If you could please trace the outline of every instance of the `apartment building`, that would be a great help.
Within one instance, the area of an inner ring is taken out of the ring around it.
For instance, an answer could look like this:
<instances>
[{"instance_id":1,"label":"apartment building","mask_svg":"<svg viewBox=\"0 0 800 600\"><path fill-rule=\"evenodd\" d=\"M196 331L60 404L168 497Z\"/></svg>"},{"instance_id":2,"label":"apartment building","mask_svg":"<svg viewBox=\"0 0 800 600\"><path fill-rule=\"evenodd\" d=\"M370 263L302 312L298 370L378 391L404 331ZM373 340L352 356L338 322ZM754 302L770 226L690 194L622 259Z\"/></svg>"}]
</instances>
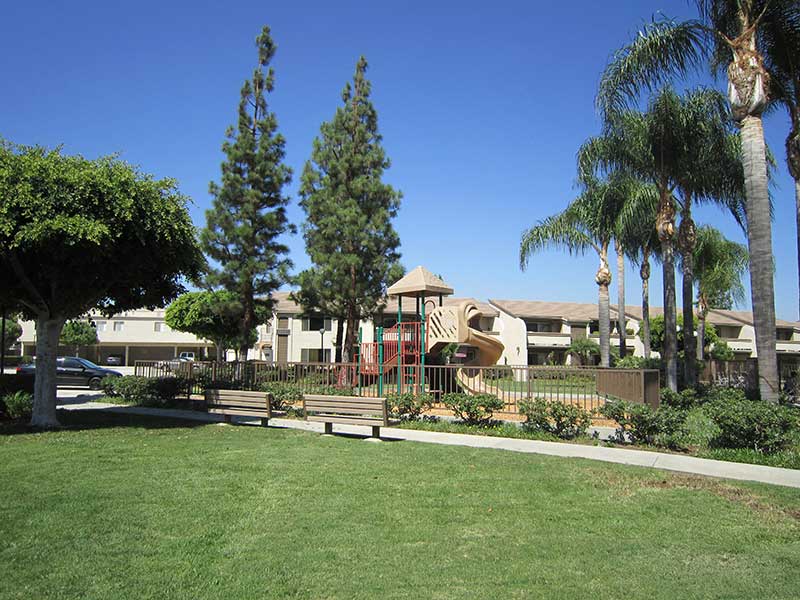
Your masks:
<instances>
[{"instance_id":1,"label":"apartment building","mask_svg":"<svg viewBox=\"0 0 800 600\"><path fill-rule=\"evenodd\" d=\"M97 327L98 344L78 349L81 356L101 365L108 364L110 357L113 364L132 365L138 360L165 360L177 356L182 352L194 352L198 359L216 356L213 343L198 338L191 334L171 330L164 321L164 309L152 310L141 309L124 313L108 318L98 313L89 314ZM20 354L24 356L35 355L36 332L34 322L28 321L22 323L22 335L19 341ZM74 354L75 349L62 347L58 349L60 354Z\"/></svg>"}]
</instances>

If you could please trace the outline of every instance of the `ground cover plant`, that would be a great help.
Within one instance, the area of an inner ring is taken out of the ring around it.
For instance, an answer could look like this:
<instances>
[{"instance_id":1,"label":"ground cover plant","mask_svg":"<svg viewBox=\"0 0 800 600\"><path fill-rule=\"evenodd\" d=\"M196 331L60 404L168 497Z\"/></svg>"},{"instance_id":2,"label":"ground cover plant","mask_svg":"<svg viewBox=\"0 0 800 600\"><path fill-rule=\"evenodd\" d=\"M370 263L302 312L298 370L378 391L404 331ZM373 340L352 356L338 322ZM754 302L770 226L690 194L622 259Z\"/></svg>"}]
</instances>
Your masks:
<instances>
[{"instance_id":1,"label":"ground cover plant","mask_svg":"<svg viewBox=\"0 0 800 600\"><path fill-rule=\"evenodd\" d=\"M268 428L190 424L132 416L62 413L67 430L32 434L20 425L0 428L0 581L0 598L322 598L584 598L593 596L658 599L682 597L791 598L800 585L800 493L793 489L721 481L581 460L403 442L367 444L358 439ZM610 539L615 540L613 561L608 556Z\"/></svg>"}]
</instances>

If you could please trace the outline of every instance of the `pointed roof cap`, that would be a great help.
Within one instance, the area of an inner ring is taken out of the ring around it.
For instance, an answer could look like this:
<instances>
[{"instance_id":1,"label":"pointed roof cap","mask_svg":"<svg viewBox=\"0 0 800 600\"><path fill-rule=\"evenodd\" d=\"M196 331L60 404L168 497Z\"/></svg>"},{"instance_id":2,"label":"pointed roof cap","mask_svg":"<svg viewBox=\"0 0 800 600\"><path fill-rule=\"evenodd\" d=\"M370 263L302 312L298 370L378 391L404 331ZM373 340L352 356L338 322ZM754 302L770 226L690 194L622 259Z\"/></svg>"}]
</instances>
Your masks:
<instances>
[{"instance_id":1,"label":"pointed roof cap","mask_svg":"<svg viewBox=\"0 0 800 600\"><path fill-rule=\"evenodd\" d=\"M418 266L398 281L388 288L387 293L390 296L419 296L423 294L438 295L452 295L454 290L440 278L421 266Z\"/></svg>"}]
</instances>

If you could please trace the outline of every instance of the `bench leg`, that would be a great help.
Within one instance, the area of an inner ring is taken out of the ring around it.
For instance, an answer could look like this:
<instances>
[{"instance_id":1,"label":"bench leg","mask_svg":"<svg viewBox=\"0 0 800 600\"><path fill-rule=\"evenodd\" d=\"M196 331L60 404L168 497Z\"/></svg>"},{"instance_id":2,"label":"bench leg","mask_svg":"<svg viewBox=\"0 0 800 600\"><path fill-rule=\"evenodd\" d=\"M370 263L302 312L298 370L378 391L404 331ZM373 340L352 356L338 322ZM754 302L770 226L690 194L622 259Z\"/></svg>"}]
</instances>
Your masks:
<instances>
[{"instance_id":1,"label":"bench leg","mask_svg":"<svg viewBox=\"0 0 800 600\"><path fill-rule=\"evenodd\" d=\"M267 418L261 418L261 425L265 427L268 427L269 421L269 419Z\"/></svg>"},{"instance_id":2,"label":"bench leg","mask_svg":"<svg viewBox=\"0 0 800 600\"><path fill-rule=\"evenodd\" d=\"M231 424L232 422L232 416L230 415L225 414L224 416L223 414L223 419L226 424Z\"/></svg>"},{"instance_id":3,"label":"bench leg","mask_svg":"<svg viewBox=\"0 0 800 600\"><path fill-rule=\"evenodd\" d=\"M325 423L324 424L324 434L327 435L332 435L332 423L328 422L327 422Z\"/></svg>"},{"instance_id":4,"label":"bench leg","mask_svg":"<svg viewBox=\"0 0 800 600\"><path fill-rule=\"evenodd\" d=\"M380 439L380 426L372 426L372 437L378 439Z\"/></svg>"}]
</instances>

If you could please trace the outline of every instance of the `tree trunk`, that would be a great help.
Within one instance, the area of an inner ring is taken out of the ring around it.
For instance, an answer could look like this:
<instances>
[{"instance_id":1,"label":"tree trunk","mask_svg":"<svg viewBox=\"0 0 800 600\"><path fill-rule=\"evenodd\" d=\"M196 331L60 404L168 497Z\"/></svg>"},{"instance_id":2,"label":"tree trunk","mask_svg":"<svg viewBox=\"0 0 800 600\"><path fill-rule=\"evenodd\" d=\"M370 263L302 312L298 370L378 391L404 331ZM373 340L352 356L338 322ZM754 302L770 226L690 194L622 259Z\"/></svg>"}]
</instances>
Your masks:
<instances>
[{"instance_id":1,"label":"tree trunk","mask_svg":"<svg viewBox=\"0 0 800 600\"><path fill-rule=\"evenodd\" d=\"M58 342L65 320L46 317L39 317L36 321L36 360L34 394L33 408L31 422L31 426L43 428L55 428L60 426L56 414L57 379L56 364L58 349Z\"/></svg>"},{"instance_id":2,"label":"tree trunk","mask_svg":"<svg viewBox=\"0 0 800 600\"><path fill-rule=\"evenodd\" d=\"M342 363L343 347L344 340L343 338L345 319L340 316L337 319L337 326L335 344L335 363Z\"/></svg>"},{"instance_id":3,"label":"tree trunk","mask_svg":"<svg viewBox=\"0 0 800 600\"><path fill-rule=\"evenodd\" d=\"M664 313L664 331L662 353L662 359L665 364L666 383L668 388L677 392L677 333L676 300L674 259L674 248L671 240L666 241L662 243L663 264L662 268L663 278Z\"/></svg>"},{"instance_id":4,"label":"tree trunk","mask_svg":"<svg viewBox=\"0 0 800 600\"><path fill-rule=\"evenodd\" d=\"M617 326L619 334L619 352L620 358L624 358L626 354L626 332L625 295L624 270L625 266L623 248L621 243L616 243L618 283L617 287L618 291L618 319Z\"/></svg>"},{"instance_id":5,"label":"tree trunk","mask_svg":"<svg viewBox=\"0 0 800 600\"><path fill-rule=\"evenodd\" d=\"M682 294L684 365L684 386L693 387L697 384L696 361L696 344L694 334L694 314L693 309L694 291L693 254L696 242L696 230L691 214L691 198L689 194L684 194L684 209L679 230L679 245L682 256Z\"/></svg>"},{"instance_id":6,"label":"tree trunk","mask_svg":"<svg viewBox=\"0 0 800 600\"><path fill-rule=\"evenodd\" d=\"M664 323L664 332L661 356L665 369L667 387L673 391L677 391L677 329L675 283L674 250L674 224L675 210L673 198L665 182L661 182L659 189L660 195L658 213L656 221L656 228L662 249L663 259L662 271L663 279Z\"/></svg>"},{"instance_id":7,"label":"tree trunk","mask_svg":"<svg viewBox=\"0 0 800 600\"><path fill-rule=\"evenodd\" d=\"M356 316L356 311L354 307L350 306L347 310L346 326L343 351L342 354L342 360L345 364L351 362L353 355L353 349L355 344L357 327Z\"/></svg>"},{"instance_id":8,"label":"tree trunk","mask_svg":"<svg viewBox=\"0 0 800 600\"><path fill-rule=\"evenodd\" d=\"M600 342L601 367L610 367L610 308L608 284L601 283L598 287L598 310Z\"/></svg>"},{"instance_id":9,"label":"tree trunk","mask_svg":"<svg viewBox=\"0 0 800 600\"><path fill-rule=\"evenodd\" d=\"M649 300L649 279L650 275L649 252L646 250L644 254L642 265L640 269L640 274L642 282L642 320L640 325L639 333L643 346L644 358L649 359L651 354Z\"/></svg>"},{"instance_id":10,"label":"tree trunk","mask_svg":"<svg viewBox=\"0 0 800 600\"><path fill-rule=\"evenodd\" d=\"M776 345L776 325L774 299L774 272L765 143L761 116L747 116L742 120L741 131L747 205L747 229L750 260L751 292L761 399L773 402L778 402L779 384Z\"/></svg>"},{"instance_id":11,"label":"tree trunk","mask_svg":"<svg viewBox=\"0 0 800 600\"><path fill-rule=\"evenodd\" d=\"M706 315L705 311L700 310L698 314L698 333L696 347L697 356L698 360L704 360L704 345L705 335L706 319Z\"/></svg>"},{"instance_id":12,"label":"tree trunk","mask_svg":"<svg viewBox=\"0 0 800 600\"><path fill-rule=\"evenodd\" d=\"M800 284L800 178L795 179L795 191L796 213L796 227L797 239L798 261L798 281ZM800 316L800 293L798 296L798 313Z\"/></svg>"}]
</instances>

